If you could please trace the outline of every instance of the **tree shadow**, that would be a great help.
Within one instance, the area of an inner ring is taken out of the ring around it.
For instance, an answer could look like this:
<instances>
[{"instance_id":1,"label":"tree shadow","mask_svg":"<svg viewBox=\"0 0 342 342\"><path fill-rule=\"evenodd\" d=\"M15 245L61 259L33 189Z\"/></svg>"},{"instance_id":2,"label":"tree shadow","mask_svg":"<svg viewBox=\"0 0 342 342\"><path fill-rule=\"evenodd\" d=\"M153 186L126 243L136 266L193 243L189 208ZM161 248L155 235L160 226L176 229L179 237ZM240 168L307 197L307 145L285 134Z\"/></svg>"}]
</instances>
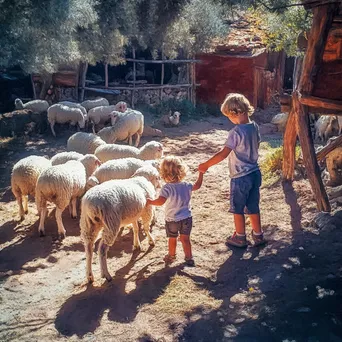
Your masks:
<instances>
[{"instance_id":1,"label":"tree shadow","mask_svg":"<svg viewBox=\"0 0 342 342\"><path fill-rule=\"evenodd\" d=\"M182 265L171 268L165 268L158 271L145 279L144 274L149 272L147 264L137 272L126 277L136 261L132 260L122 268L118 270L110 283L106 282L101 287L87 286L86 290L81 293L71 296L63 305L57 314L55 322L55 328L62 334L68 336L76 335L81 337L90 332L94 332L99 327L105 311L108 311L108 319L111 321L125 323L133 321L139 310L139 308L142 304L151 303L158 297L174 275L183 267ZM125 288L127 281L133 277L136 277L136 288L127 294ZM142 256L146 255L149 251Z\"/></svg>"}]
</instances>

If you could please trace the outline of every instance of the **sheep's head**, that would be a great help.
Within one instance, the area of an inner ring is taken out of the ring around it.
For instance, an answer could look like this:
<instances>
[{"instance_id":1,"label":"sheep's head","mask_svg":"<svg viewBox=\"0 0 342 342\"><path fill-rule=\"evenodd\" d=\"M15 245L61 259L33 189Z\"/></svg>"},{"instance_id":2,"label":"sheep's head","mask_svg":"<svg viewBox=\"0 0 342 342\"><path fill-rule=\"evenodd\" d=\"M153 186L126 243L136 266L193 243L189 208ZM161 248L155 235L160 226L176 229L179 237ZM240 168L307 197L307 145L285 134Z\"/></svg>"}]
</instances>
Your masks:
<instances>
[{"instance_id":1,"label":"sheep's head","mask_svg":"<svg viewBox=\"0 0 342 342\"><path fill-rule=\"evenodd\" d=\"M95 186L99 184L100 184L98 180L95 176L91 176L87 181L86 186L86 191Z\"/></svg>"},{"instance_id":2,"label":"sheep's head","mask_svg":"<svg viewBox=\"0 0 342 342\"><path fill-rule=\"evenodd\" d=\"M79 160L84 166L86 171L87 179L101 164L101 162L95 155L91 154L87 154Z\"/></svg>"},{"instance_id":3,"label":"sheep's head","mask_svg":"<svg viewBox=\"0 0 342 342\"><path fill-rule=\"evenodd\" d=\"M117 111L122 112L122 113L126 111L127 109L127 103L123 101L118 102L115 106L116 110Z\"/></svg>"},{"instance_id":4,"label":"sheep's head","mask_svg":"<svg viewBox=\"0 0 342 342\"><path fill-rule=\"evenodd\" d=\"M169 117L170 122L172 125L176 126L178 125L180 120L180 116L181 114L177 111L175 111L172 116Z\"/></svg>"},{"instance_id":5,"label":"sheep's head","mask_svg":"<svg viewBox=\"0 0 342 342\"><path fill-rule=\"evenodd\" d=\"M86 118L80 109L79 110L79 114L81 115L81 119L78 122L79 127L82 129L85 127L86 119Z\"/></svg>"},{"instance_id":6,"label":"sheep's head","mask_svg":"<svg viewBox=\"0 0 342 342\"><path fill-rule=\"evenodd\" d=\"M111 125L114 126L118 119L120 115L120 112L118 111L114 111L110 113Z\"/></svg>"},{"instance_id":7,"label":"sheep's head","mask_svg":"<svg viewBox=\"0 0 342 342\"><path fill-rule=\"evenodd\" d=\"M160 161L158 160L147 160L145 161L146 165L149 165L155 167L159 172L160 168Z\"/></svg>"},{"instance_id":8,"label":"sheep's head","mask_svg":"<svg viewBox=\"0 0 342 342\"><path fill-rule=\"evenodd\" d=\"M15 105L16 109L22 109L24 108L23 103L21 99L17 98L16 100L15 98Z\"/></svg>"},{"instance_id":9,"label":"sheep's head","mask_svg":"<svg viewBox=\"0 0 342 342\"><path fill-rule=\"evenodd\" d=\"M152 183L155 189L160 188L161 188L161 179L160 175L158 171L154 166L150 165L144 165L137 170L131 178L141 176L145 178Z\"/></svg>"},{"instance_id":10,"label":"sheep's head","mask_svg":"<svg viewBox=\"0 0 342 342\"><path fill-rule=\"evenodd\" d=\"M162 158L163 154L163 145L159 142L155 141L151 141L142 146L140 150L140 154L142 157L146 156L146 159L158 159Z\"/></svg>"}]
</instances>

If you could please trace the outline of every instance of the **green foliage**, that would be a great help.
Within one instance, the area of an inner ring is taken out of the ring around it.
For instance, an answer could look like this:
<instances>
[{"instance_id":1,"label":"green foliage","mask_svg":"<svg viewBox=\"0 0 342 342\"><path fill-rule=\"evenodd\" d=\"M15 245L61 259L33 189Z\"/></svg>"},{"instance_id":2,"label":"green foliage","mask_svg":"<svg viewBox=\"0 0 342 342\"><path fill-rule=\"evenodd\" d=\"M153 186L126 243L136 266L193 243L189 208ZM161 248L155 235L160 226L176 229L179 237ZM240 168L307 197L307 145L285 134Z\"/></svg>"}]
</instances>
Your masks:
<instances>
[{"instance_id":1,"label":"green foliage","mask_svg":"<svg viewBox=\"0 0 342 342\"><path fill-rule=\"evenodd\" d=\"M71 65L82 60L94 64L100 61L114 65L122 63L127 47L131 45L144 49L149 48L154 54L164 46L166 56L175 57L181 48L186 53L192 53L204 48L213 37L223 33L226 29L221 19L222 13L222 6L214 0L202 2L201 0L48 0L44 1L28 0L1 0L0 5L0 22L1 28L0 43L1 47L0 60L0 66L7 67L19 64L24 71L28 72L51 73L57 70L60 64Z\"/></svg>"},{"instance_id":2,"label":"green foliage","mask_svg":"<svg viewBox=\"0 0 342 342\"><path fill-rule=\"evenodd\" d=\"M297 47L297 40L299 35L308 31L311 26L311 18L303 6L285 7L288 5L295 3L295 0L282 0L273 1L269 0L264 2L271 8L278 8L278 10L269 10L260 4L256 9L251 9L252 17L256 18L256 23L265 33L263 41L270 50L279 51L283 50L290 56L297 56L301 54Z\"/></svg>"}]
</instances>

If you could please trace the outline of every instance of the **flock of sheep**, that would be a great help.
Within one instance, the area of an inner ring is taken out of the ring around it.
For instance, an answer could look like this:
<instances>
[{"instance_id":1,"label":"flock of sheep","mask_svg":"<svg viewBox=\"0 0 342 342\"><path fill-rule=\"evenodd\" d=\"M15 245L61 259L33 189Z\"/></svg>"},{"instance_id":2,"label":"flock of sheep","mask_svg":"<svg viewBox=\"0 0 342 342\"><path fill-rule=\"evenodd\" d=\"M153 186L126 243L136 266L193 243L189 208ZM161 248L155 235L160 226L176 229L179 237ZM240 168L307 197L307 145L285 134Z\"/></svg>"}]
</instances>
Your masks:
<instances>
[{"instance_id":1,"label":"flock of sheep","mask_svg":"<svg viewBox=\"0 0 342 342\"><path fill-rule=\"evenodd\" d=\"M55 155L49 160L44 157L32 155L17 162L13 168L11 178L12 191L18 203L20 220L23 220L28 211L28 195L34 196L40 220L38 229L41 236L45 234L44 225L47 213L47 201L56 205L55 214L59 236L64 239L66 232L62 218L63 211L68 206L72 218L77 218L76 201L81 198L80 232L85 247L87 263L86 277L90 282L94 280L91 268L94 244L102 230L102 235L99 246L99 254L102 277L111 280L106 261L107 250L115 241L121 227L131 224L133 228L133 248L140 248L138 221L140 219L150 245L155 244L149 228L154 218L154 208L146 205L147 198L154 198L157 190L161 185L158 160L163 156L163 144L152 140L139 148L132 146L115 144L116 140L127 140L132 145L132 136L137 135L135 145L138 146L144 126L144 118L142 113L128 109L123 101L112 107L110 113L106 112L103 106L91 108L96 100L83 102L81 107L68 107L65 103L53 105L47 108L49 122L65 122L66 113L81 113L84 119L83 107L92 122L98 125L107 114L116 119L115 125L104 128L97 133L76 132L68 139L66 151ZM100 118L95 118L95 111ZM75 123L79 121L75 115Z\"/></svg>"}]
</instances>

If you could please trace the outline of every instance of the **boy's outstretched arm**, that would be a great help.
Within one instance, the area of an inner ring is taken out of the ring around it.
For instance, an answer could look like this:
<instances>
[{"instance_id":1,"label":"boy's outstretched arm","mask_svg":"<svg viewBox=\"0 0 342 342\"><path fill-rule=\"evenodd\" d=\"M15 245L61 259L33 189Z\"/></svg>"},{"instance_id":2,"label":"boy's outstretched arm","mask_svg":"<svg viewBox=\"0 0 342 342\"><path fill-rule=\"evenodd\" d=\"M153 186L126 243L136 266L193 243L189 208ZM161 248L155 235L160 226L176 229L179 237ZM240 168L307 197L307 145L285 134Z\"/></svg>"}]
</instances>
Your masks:
<instances>
[{"instance_id":1,"label":"boy's outstretched arm","mask_svg":"<svg viewBox=\"0 0 342 342\"><path fill-rule=\"evenodd\" d=\"M196 190L200 189L201 186L203 181L203 173L201 172L199 172L199 175L197 180L193 186L192 191L196 191Z\"/></svg>"},{"instance_id":2,"label":"boy's outstretched arm","mask_svg":"<svg viewBox=\"0 0 342 342\"><path fill-rule=\"evenodd\" d=\"M230 148L226 147L225 146L222 150L217 153L211 158L204 163L200 164L198 168L199 172L204 173L212 166L217 164L228 157L228 156L232 150Z\"/></svg>"},{"instance_id":3,"label":"boy's outstretched arm","mask_svg":"<svg viewBox=\"0 0 342 342\"><path fill-rule=\"evenodd\" d=\"M166 202L166 198L161 196L158 197L158 198L154 200L148 199L147 200L146 206L147 205L161 206Z\"/></svg>"}]
</instances>

